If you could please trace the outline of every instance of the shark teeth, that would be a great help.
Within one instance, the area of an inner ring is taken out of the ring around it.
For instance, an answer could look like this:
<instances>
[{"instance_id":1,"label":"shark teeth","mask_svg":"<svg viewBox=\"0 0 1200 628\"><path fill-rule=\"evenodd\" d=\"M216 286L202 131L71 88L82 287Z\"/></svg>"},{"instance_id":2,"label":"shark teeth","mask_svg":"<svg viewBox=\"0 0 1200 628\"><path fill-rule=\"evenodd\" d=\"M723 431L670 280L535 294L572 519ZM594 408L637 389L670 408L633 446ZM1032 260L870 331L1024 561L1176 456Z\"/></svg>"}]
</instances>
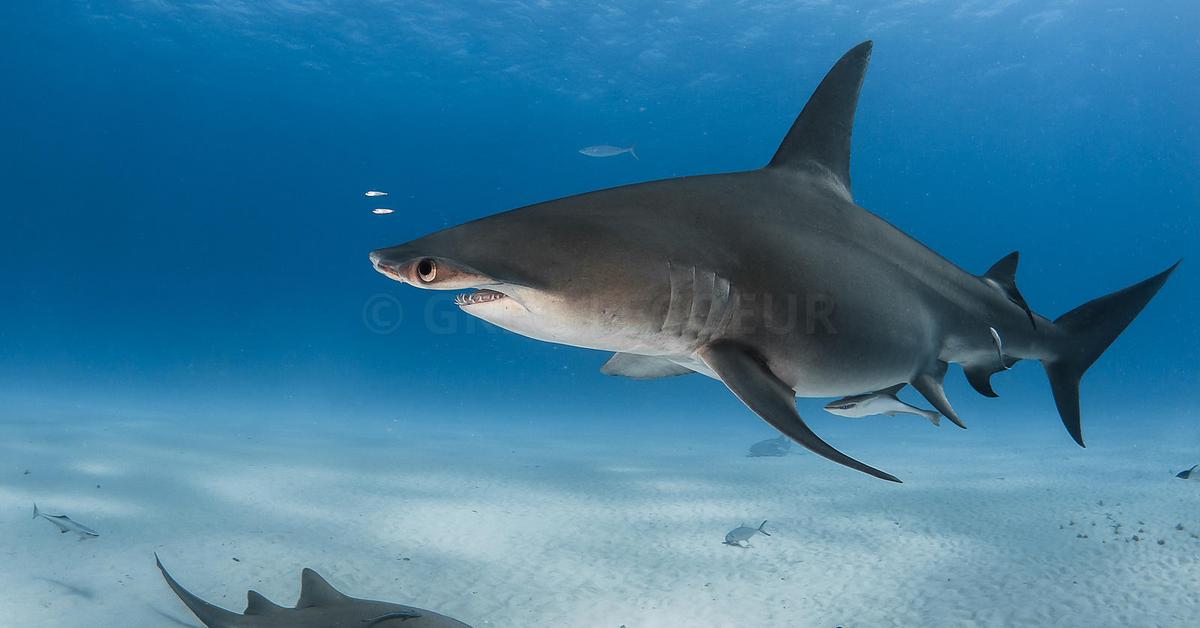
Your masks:
<instances>
[{"instance_id":1,"label":"shark teeth","mask_svg":"<svg viewBox=\"0 0 1200 628\"><path fill-rule=\"evenodd\" d=\"M482 289L475 292L459 294L454 298L454 303L459 306L464 306L471 305L499 300L507 297L504 294L493 290Z\"/></svg>"}]
</instances>

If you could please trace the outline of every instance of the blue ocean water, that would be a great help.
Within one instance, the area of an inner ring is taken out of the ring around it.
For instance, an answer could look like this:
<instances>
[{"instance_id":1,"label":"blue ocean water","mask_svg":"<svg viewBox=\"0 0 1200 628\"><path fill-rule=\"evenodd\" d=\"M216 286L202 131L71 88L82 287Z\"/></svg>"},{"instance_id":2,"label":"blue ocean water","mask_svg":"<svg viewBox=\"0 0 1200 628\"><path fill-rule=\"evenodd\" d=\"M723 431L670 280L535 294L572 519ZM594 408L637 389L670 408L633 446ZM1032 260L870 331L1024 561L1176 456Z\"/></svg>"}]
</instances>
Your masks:
<instances>
[{"instance_id":1,"label":"blue ocean water","mask_svg":"<svg viewBox=\"0 0 1200 628\"><path fill-rule=\"evenodd\" d=\"M580 428L603 434L668 435L684 444L694 434L769 432L722 385L701 376L640 383L600 375L603 353L535 342L458 313L449 296L408 289L373 272L366 253L504 209L600 188L677 176L751 169L765 164L822 75L845 50L868 38L876 42L855 125L852 170L857 201L969 271L979 272L1013 249L1023 254L1017 281L1034 310L1051 317L1185 260L1168 285L1083 379L1084 429L1166 433L1197 450L1194 460L1162 460L1163 468L1200 463L1200 430L1192 400L1200 386L1197 253L1200 249L1200 7L1194 2L975 0L912 2L576 2L247 0L147 1L61 1L0 6L0 190L0 389L9 417L155 417L196 424L219 418L261 425L374 422L405 414L439 425L482 424L486 430ZM1051 450L1076 447L1058 424L1042 369L1024 362L993 380L1002 398L983 400L952 370L948 392L974 431L1023 424ZM845 448L895 437L901 427L844 423L820 413L818 401L800 400L801 411ZM592 144L636 145L639 157L587 158L576 151ZM385 199L363 198L367 189L387 190Z\"/></svg>"}]
</instances>

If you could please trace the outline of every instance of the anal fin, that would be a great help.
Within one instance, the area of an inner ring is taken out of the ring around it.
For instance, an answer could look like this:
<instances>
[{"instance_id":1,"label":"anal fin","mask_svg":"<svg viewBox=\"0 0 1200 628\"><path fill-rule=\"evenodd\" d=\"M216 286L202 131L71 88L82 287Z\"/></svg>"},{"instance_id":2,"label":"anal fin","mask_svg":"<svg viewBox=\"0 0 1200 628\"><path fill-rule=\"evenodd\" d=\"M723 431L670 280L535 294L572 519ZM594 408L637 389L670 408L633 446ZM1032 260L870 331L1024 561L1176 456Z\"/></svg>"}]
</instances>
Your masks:
<instances>
[{"instance_id":1,"label":"anal fin","mask_svg":"<svg viewBox=\"0 0 1200 628\"><path fill-rule=\"evenodd\" d=\"M964 373L968 381L973 388L982 395L987 397L994 398L999 396L993 389L990 383L990 377L995 373L1004 370L985 366L964 366Z\"/></svg>"}]
</instances>

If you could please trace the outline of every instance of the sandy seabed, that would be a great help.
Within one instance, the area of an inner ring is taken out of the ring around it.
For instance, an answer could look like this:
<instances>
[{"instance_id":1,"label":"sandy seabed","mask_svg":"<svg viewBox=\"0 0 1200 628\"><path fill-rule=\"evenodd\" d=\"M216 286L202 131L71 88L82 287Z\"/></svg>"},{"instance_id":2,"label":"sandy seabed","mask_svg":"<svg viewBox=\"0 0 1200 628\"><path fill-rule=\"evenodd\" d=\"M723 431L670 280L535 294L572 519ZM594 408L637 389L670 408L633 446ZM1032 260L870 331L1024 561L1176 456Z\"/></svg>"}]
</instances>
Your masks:
<instances>
[{"instance_id":1,"label":"sandy seabed","mask_svg":"<svg viewBox=\"0 0 1200 628\"><path fill-rule=\"evenodd\" d=\"M249 587L290 606L298 594L300 569L312 566L347 594L425 607L479 626L679 627L684 626L1200 626L1200 481L1178 481L1172 473L1200 459L1200 451L1169 436L1094 435L1089 450L1076 449L1060 431L975 433L882 418L872 431L834 432L840 448L906 479L900 486L865 477L811 455L747 459L746 446L773 433L748 418L730 432L584 427L571 420L512 428L497 424L426 428L415 418L368 424L229 425L122 420L70 421L20 417L0 421L0 626L108 627L200 625L166 587L154 566L155 551L182 584L212 603L240 612ZM44 512L65 513L100 532L99 539L79 540L31 517L34 500ZM755 525L765 518L772 537L755 537L749 550L722 545L723 533L742 522Z\"/></svg>"}]
</instances>

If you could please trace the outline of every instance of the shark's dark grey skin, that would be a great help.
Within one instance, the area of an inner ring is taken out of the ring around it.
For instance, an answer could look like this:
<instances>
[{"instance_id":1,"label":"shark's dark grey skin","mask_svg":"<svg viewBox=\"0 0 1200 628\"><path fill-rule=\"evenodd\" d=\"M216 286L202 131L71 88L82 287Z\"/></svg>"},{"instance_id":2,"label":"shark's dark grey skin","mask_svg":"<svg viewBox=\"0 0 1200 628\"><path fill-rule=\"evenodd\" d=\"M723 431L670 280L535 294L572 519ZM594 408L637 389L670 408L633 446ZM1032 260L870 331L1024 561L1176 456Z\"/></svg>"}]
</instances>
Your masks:
<instances>
[{"instance_id":1,"label":"shark's dark grey skin","mask_svg":"<svg viewBox=\"0 0 1200 628\"><path fill-rule=\"evenodd\" d=\"M370 253L375 268L386 276L424 289L477 290L456 299L463 311L534 339L617 352L604 372L648 379L697 372L719 379L752 410L782 432L821 456L883 479L900 480L841 453L812 433L796 411L794 397L841 397L909 383L953 423L963 425L943 393L942 381L949 363L961 364L971 384L982 394L995 397L988 378L1021 359L1040 360L1048 374L1060 414L1071 436L1082 446L1078 397L1080 377L1161 287L1175 267L1128 288L1086 304L1053 321L1033 313L1015 285L1017 254L1009 254L980 276L965 271L852 201L849 170L852 123L872 44L866 41L848 52L826 75L767 166L754 171L671 179L598 191L513 210Z\"/></svg>"},{"instance_id":2,"label":"shark's dark grey skin","mask_svg":"<svg viewBox=\"0 0 1200 628\"><path fill-rule=\"evenodd\" d=\"M255 591L249 591L247 608L243 614L234 613L204 601L179 585L156 557L156 564L169 586L207 628L386 628L394 626L408 628L471 628L467 624L434 612L393 603L352 598L340 593L314 571L306 568L302 572L300 597L294 608L282 607L271 602Z\"/></svg>"}]
</instances>

